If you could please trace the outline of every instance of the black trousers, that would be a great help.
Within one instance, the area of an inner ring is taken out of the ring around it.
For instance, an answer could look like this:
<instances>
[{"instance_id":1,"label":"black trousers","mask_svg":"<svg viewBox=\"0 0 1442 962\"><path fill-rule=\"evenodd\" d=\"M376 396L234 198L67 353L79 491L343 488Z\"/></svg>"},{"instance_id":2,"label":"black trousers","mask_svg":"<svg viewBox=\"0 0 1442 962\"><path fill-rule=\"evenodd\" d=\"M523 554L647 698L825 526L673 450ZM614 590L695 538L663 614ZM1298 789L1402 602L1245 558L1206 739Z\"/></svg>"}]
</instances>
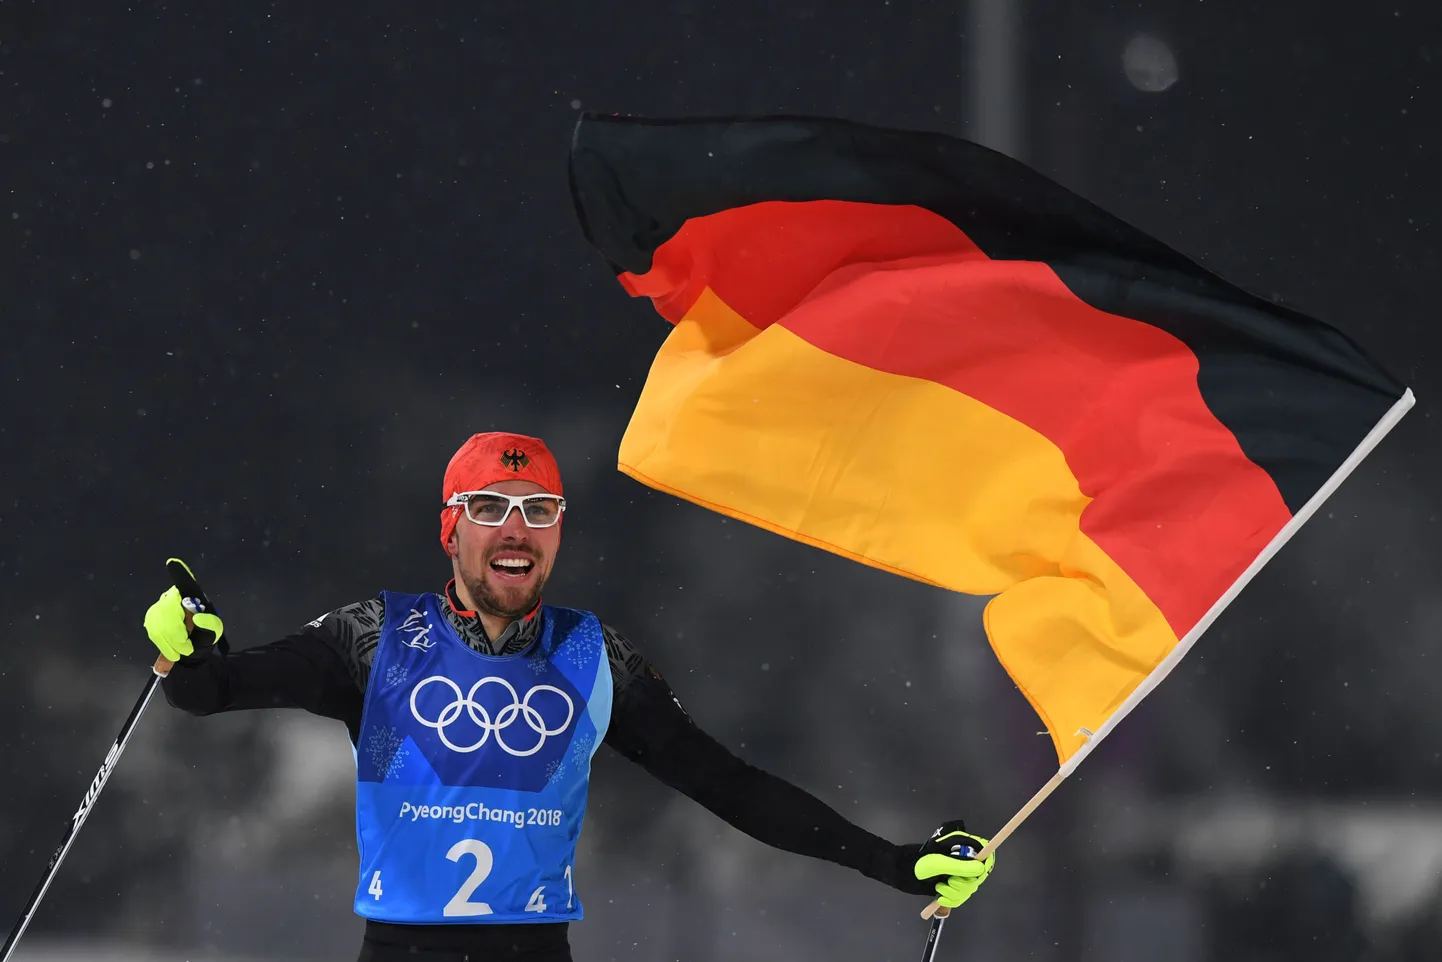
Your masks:
<instances>
[{"instance_id":1,"label":"black trousers","mask_svg":"<svg viewBox=\"0 0 1442 962\"><path fill-rule=\"evenodd\" d=\"M568 938L568 923L499 924L483 925L403 925L368 921L358 962L572 962Z\"/></svg>"}]
</instances>

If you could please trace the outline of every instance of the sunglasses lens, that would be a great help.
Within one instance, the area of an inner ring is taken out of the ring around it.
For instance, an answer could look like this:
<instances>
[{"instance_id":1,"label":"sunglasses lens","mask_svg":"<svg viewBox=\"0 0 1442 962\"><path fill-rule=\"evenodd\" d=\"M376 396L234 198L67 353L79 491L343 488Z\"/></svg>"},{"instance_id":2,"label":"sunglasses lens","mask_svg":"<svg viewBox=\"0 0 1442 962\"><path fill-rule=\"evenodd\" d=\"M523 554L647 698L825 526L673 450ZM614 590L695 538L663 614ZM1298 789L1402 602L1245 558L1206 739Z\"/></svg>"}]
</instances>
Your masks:
<instances>
[{"instance_id":1,"label":"sunglasses lens","mask_svg":"<svg viewBox=\"0 0 1442 962\"><path fill-rule=\"evenodd\" d=\"M523 507L525 520L532 526L549 526L555 524L561 513L560 502L554 498L538 498L529 498L524 502Z\"/></svg>"},{"instance_id":2,"label":"sunglasses lens","mask_svg":"<svg viewBox=\"0 0 1442 962\"><path fill-rule=\"evenodd\" d=\"M506 516L509 503L505 498L482 494L470 495L465 505L468 516L473 522L489 525L498 525L502 523Z\"/></svg>"}]
</instances>

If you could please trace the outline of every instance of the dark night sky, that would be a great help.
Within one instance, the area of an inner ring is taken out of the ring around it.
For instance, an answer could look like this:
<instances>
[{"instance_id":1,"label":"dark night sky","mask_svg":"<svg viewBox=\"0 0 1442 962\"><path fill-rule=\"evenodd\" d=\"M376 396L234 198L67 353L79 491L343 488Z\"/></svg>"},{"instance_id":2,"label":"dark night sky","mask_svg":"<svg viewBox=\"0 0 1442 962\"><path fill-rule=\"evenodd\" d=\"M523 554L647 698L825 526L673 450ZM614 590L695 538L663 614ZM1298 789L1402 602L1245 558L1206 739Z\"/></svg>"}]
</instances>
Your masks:
<instances>
[{"instance_id":1,"label":"dark night sky","mask_svg":"<svg viewBox=\"0 0 1442 962\"><path fill-rule=\"evenodd\" d=\"M340 17L214 4L202 16L151 4L99 16L6 2L3 171L10 256L5 275L7 417L0 436L13 455L2 482L20 506L5 534L30 573L75 563L63 504L104 503L85 525L85 567L131 566L220 509L268 521L276 545L309 543L314 565L335 554L302 533L349 505L360 472L382 470L378 434L436 431L438 452L472 427L448 405L504 420L505 405L580 406L625 417L662 329L648 314L623 304L576 230L564 186L565 146L577 103L628 112L817 111L902 126L958 130L962 103L960 17L948 4L769 5L629 4L624 23L602 5L575 5L543 17L529 4L490 4L484 17L443 9L438 17L404 19L390 7L355 5ZM1425 292L1438 271L1438 12L1316 12L1297 25L1284 5L1260 14L1244 4L1193 4L1147 12L1077 4L1063 15L1028 15L1032 163L1244 285L1320 315L1361 340L1418 393L1425 419L1438 345ZM1107 61L1139 25L1173 38L1186 73L1164 97L1137 93ZM402 423L388 416L420 392L432 397Z\"/></svg>"},{"instance_id":2,"label":"dark night sky","mask_svg":"<svg viewBox=\"0 0 1442 962\"><path fill-rule=\"evenodd\" d=\"M433 519L444 459L472 431L504 428L549 436L579 507L555 584L565 603L597 607L679 674L739 633L752 660L805 626L790 604L797 592L856 621L850 577L880 605L928 597L757 534L723 561L756 572L744 613L714 593L738 576L696 566L720 523L644 489L614 471L615 448L665 326L644 304L628 302L577 230L564 177L568 139L579 108L662 115L803 112L961 134L966 100L961 4L894 0L435 4L49 4L0 0L0 566L11 667L0 673L0 773L18 788L0 792L0 859L24 878L0 885L0 910L19 902L143 679L148 650L138 626L172 552L191 557L245 646L384 587L422 591L446 574ZM1442 6L1427 0L1377 6L1203 2L1111 4L1049 0L1025 5L1025 160L1246 288L1320 317L1357 339L1418 394L1418 407L1202 642L1210 665L1161 690L1215 709L1237 752L1260 752L1313 735L1328 747L1272 761L1258 783L1282 794L1442 792L1436 697L1439 450L1435 425L1442 359L1434 296L1442 261ZM1133 90L1120 69L1120 48L1140 29L1174 45L1183 79L1161 95ZM774 721L777 765L817 751L805 716ZM100 664L110 672L80 707L45 687ZM1160 749L1143 776L1158 785L1206 785ZM732 681L691 679L686 690L719 704ZM856 631L853 656L868 659L879 640ZM43 836L29 855L12 846L23 832ZM681 589L710 601L671 602Z\"/></svg>"}]
</instances>

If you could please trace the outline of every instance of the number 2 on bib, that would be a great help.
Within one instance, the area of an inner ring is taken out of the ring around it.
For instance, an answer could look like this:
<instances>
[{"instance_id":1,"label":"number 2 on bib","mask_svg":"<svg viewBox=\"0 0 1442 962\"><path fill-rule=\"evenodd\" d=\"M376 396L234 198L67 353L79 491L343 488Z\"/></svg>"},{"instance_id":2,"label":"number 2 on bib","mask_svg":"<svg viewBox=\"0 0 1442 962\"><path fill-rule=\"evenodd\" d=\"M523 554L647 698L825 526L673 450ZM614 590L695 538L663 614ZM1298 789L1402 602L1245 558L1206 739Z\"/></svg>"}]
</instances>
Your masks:
<instances>
[{"instance_id":1,"label":"number 2 on bib","mask_svg":"<svg viewBox=\"0 0 1442 962\"><path fill-rule=\"evenodd\" d=\"M459 862L462 856L468 854L475 857L477 863L466 881L442 910L445 917L471 917L494 914L488 903L469 901L470 897L490 873L494 864L494 856L490 848L482 841L475 839L463 839L452 846L445 856L448 860Z\"/></svg>"}]
</instances>

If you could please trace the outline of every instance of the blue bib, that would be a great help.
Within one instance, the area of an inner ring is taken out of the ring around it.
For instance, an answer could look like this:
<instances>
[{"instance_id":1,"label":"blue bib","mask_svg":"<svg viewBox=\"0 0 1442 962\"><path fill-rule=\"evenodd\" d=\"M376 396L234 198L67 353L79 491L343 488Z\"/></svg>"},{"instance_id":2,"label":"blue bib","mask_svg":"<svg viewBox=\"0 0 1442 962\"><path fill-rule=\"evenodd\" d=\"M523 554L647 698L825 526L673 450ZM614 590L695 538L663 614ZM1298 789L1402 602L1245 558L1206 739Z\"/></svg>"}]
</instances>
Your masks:
<instances>
[{"instance_id":1,"label":"blue bib","mask_svg":"<svg viewBox=\"0 0 1442 962\"><path fill-rule=\"evenodd\" d=\"M396 923L556 922L583 918L573 879L574 853L586 810L590 764L610 720L613 685L599 620L591 613L546 606L535 616L544 619L538 638L525 653L501 657L480 654L462 642L448 622L440 596L385 593L385 620L372 663L357 744L357 834L361 868L354 910L364 918Z\"/></svg>"}]
</instances>

